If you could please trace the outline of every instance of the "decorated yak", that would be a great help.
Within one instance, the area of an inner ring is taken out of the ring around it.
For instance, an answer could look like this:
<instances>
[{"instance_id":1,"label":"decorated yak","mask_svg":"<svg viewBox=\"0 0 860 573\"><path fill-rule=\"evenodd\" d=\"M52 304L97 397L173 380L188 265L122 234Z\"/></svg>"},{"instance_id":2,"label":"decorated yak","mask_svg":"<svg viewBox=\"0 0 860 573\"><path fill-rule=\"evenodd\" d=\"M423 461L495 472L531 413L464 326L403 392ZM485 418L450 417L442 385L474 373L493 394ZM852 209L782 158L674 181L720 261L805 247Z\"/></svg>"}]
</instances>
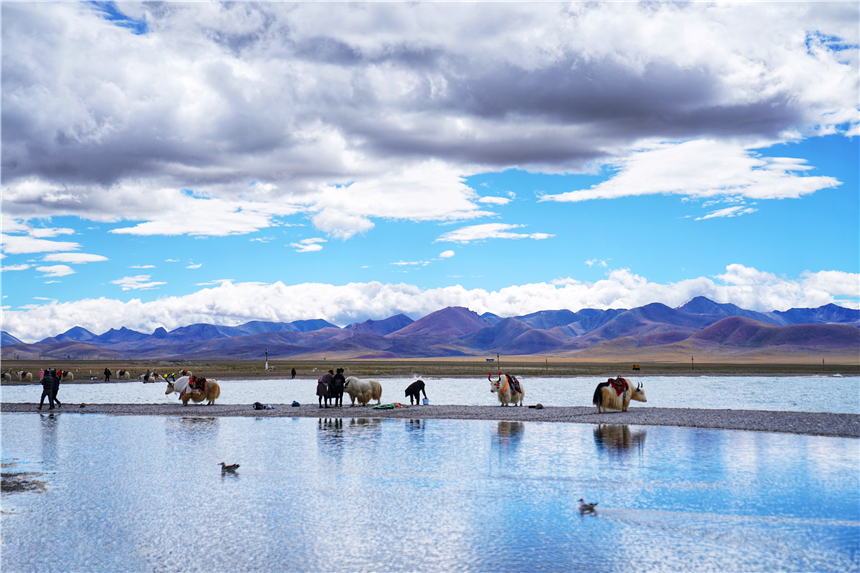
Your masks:
<instances>
[{"instance_id":1,"label":"decorated yak","mask_svg":"<svg viewBox=\"0 0 860 573\"><path fill-rule=\"evenodd\" d=\"M499 372L496 382L491 379L492 373L488 373L488 379L491 384L491 392L496 393L501 406L506 406L511 403L521 406L523 405L524 391L521 383L515 376L506 374Z\"/></svg>"},{"instance_id":2,"label":"decorated yak","mask_svg":"<svg viewBox=\"0 0 860 573\"><path fill-rule=\"evenodd\" d=\"M22 371L18 371L17 376L20 382L21 381L32 382L33 380L33 374L30 372Z\"/></svg>"},{"instance_id":3,"label":"decorated yak","mask_svg":"<svg viewBox=\"0 0 860 573\"><path fill-rule=\"evenodd\" d=\"M381 403L382 386L377 380L369 379L362 379L352 376L345 379L344 387L344 391L350 394L352 406L355 406L356 399L361 406L365 406L373 399L377 400L377 404Z\"/></svg>"},{"instance_id":4,"label":"decorated yak","mask_svg":"<svg viewBox=\"0 0 860 573\"><path fill-rule=\"evenodd\" d=\"M627 413L631 399L642 402L647 402L647 401L641 382L634 388L625 378L619 377L615 379L610 378L605 382L599 384L595 390L593 397L593 403L597 408L599 413L603 413L609 410L620 410Z\"/></svg>"},{"instance_id":5,"label":"decorated yak","mask_svg":"<svg viewBox=\"0 0 860 573\"><path fill-rule=\"evenodd\" d=\"M72 372L68 371L62 371L61 380L61 381L66 382L70 382L74 381L74 376ZM58 371L58 375L60 374Z\"/></svg>"},{"instance_id":6,"label":"decorated yak","mask_svg":"<svg viewBox=\"0 0 860 573\"><path fill-rule=\"evenodd\" d=\"M131 376L130 372L126 370L118 370L116 375L117 379L124 380L130 380Z\"/></svg>"},{"instance_id":7,"label":"decorated yak","mask_svg":"<svg viewBox=\"0 0 860 573\"><path fill-rule=\"evenodd\" d=\"M206 378L184 376L179 378L174 382L167 382L167 389L165 394L169 394L176 391L179 395L179 399L187 406L189 400L199 403L206 400L208 405L214 404L215 399L220 396L220 387L217 382L204 379Z\"/></svg>"}]
</instances>

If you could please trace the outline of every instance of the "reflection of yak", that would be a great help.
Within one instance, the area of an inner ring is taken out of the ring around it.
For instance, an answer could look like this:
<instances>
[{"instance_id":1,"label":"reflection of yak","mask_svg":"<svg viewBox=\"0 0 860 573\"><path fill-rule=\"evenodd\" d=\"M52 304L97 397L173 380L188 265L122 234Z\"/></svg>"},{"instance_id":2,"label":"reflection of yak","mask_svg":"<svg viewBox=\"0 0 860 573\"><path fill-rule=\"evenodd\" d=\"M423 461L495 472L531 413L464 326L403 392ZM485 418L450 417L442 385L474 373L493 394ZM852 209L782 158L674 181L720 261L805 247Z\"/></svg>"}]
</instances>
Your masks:
<instances>
[{"instance_id":1,"label":"reflection of yak","mask_svg":"<svg viewBox=\"0 0 860 573\"><path fill-rule=\"evenodd\" d=\"M215 399L220 396L220 387L217 382L207 380L204 378L189 378L187 375L179 378L174 382L167 382L167 389L165 394L176 392L180 394L179 398L186 407L189 400L199 403L207 399L207 405L214 404Z\"/></svg>"},{"instance_id":2,"label":"reflection of yak","mask_svg":"<svg viewBox=\"0 0 860 573\"><path fill-rule=\"evenodd\" d=\"M597 449L605 451L611 455L623 455L628 453L633 447L640 448L644 445L646 430L641 430L632 434L627 424L597 424L594 429L594 438Z\"/></svg>"}]
</instances>

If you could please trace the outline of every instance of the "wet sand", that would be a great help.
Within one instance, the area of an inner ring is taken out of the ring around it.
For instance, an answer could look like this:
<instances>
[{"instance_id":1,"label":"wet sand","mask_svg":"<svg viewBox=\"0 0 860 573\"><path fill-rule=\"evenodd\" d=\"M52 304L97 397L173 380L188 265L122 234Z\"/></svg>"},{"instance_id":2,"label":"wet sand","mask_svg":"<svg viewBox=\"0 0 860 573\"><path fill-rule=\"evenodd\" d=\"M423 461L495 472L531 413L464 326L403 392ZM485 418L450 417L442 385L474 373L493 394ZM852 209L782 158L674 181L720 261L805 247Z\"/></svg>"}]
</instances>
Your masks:
<instances>
[{"instance_id":1,"label":"wet sand","mask_svg":"<svg viewBox=\"0 0 860 573\"><path fill-rule=\"evenodd\" d=\"M88 404L64 404L61 408L37 410L37 403L0 403L1 413L60 414L89 414L196 417L258 417L364 418L486 420L597 424L619 424L737 430L860 438L860 414L844 414L738 410L680 409L636 407L627 412L597 413L595 407L546 407L542 409L523 407L440 405L410 406L388 410L346 405L342 408L321 408L316 404L293 407L289 404L272 404L272 410L254 410L251 405L214 404L209 406L202 404Z\"/></svg>"}]
</instances>

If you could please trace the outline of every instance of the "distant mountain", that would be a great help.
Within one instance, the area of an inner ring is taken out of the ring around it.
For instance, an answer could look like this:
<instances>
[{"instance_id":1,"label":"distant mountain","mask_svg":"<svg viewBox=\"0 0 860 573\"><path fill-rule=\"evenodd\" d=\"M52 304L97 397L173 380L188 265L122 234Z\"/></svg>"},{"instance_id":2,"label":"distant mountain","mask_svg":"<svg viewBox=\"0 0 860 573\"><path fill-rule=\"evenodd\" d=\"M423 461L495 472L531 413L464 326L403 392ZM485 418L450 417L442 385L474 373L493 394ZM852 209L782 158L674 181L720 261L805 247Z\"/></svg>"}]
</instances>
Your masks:
<instances>
[{"instance_id":1,"label":"distant mountain","mask_svg":"<svg viewBox=\"0 0 860 573\"><path fill-rule=\"evenodd\" d=\"M456 337L466 335L492 325L489 321L483 318L476 313L464 307L449 307L432 313L389 335L394 337L417 336L433 336Z\"/></svg>"},{"instance_id":2,"label":"distant mountain","mask_svg":"<svg viewBox=\"0 0 860 573\"><path fill-rule=\"evenodd\" d=\"M784 326L773 326L743 317L733 316L722 320L691 336L690 341L717 343L718 345L750 347L793 346L811 348L860 348L860 329L844 325L826 324L808 324Z\"/></svg>"},{"instance_id":3,"label":"distant mountain","mask_svg":"<svg viewBox=\"0 0 860 573\"><path fill-rule=\"evenodd\" d=\"M756 352L792 354L814 353L830 356L860 356L860 311L829 304L816 309L795 309L762 313L697 297L676 308L657 303L631 309L611 309L551 310L504 318L491 313L478 314L464 307L447 307L415 321L401 313L383 320L368 320L342 329L322 319L285 323L254 321L233 327L201 323L181 327L169 332L161 326L150 335L122 327L98 335L78 326L34 344L27 344L3 331L3 358L84 357L143 359L217 359L258 360L267 354L271 360L291 357L404 358L507 355L514 356L542 355L644 360L642 352L672 360L692 355L754 356Z\"/></svg>"},{"instance_id":4,"label":"distant mountain","mask_svg":"<svg viewBox=\"0 0 860 573\"><path fill-rule=\"evenodd\" d=\"M0 331L0 346L4 346L18 344L23 344L23 342L14 336L10 334L5 331Z\"/></svg>"},{"instance_id":5,"label":"distant mountain","mask_svg":"<svg viewBox=\"0 0 860 573\"><path fill-rule=\"evenodd\" d=\"M414 322L412 319L401 313L393 316L381 321L368 320L362 323L348 326L345 330L349 330L355 333L372 334L380 336L384 336L397 331L408 326Z\"/></svg>"},{"instance_id":6,"label":"distant mountain","mask_svg":"<svg viewBox=\"0 0 860 573\"><path fill-rule=\"evenodd\" d=\"M784 320L789 324L807 324L824 323L847 324L855 326L860 326L860 310L856 309L849 309L832 304L828 304L818 308L812 309L798 309L794 308L787 311L773 311L772 314Z\"/></svg>"}]
</instances>

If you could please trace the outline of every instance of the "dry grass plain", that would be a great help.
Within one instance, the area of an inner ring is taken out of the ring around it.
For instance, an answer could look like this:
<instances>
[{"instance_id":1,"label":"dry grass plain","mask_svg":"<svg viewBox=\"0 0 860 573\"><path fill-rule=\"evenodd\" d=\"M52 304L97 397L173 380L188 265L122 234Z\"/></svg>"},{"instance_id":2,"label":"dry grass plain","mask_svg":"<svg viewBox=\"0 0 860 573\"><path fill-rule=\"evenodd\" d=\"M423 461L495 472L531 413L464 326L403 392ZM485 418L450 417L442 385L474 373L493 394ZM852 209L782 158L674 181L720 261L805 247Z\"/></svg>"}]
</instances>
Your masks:
<instances>
[{"instance_id":1,"label":"dry grass plain","mask_svg":"<svg viewBox=\"0 0 860 573\"><path fill-rule=\"evenodd\" d=\"M267 372L262 361L224 361L202 360L176 361L155 360L97 361L63 360L3 360L2 371L36 371L47 366L74 372L76 382L103 381L103 371L107 366L114 374L121 369L131 371L134 380L148 370L164 373L187 369L205 377L215 379L289 378L291 369L296 368L297 378L315 379L326 370L343 367L349 374L374 377L483 378L490 372L506 371L521 376L562 377L621 376L641 377L654 376L813 376L840 374L844 376L860 376L860 359L836 361L809 356L795 356L788 359L749 361L741 363L690 360L686 362L638 361L640 370L633 370L633 361L585 361L568 358L502 357L500 361L489 362L484 358L371 360L270 360Z\"/></svg>"}]
</instances>

